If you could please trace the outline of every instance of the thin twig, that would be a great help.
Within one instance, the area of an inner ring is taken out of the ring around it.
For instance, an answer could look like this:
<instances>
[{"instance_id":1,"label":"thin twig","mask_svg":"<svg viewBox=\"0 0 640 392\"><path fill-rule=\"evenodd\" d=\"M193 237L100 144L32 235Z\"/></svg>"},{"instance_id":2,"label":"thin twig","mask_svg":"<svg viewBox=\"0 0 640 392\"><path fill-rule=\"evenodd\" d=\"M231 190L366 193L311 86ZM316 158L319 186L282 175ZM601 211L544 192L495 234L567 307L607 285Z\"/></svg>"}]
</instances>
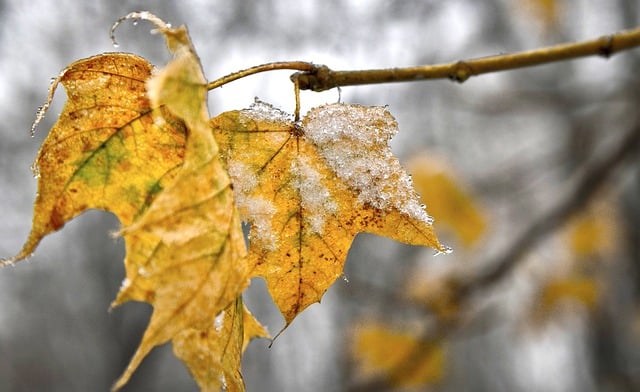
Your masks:
<instances>
[{"instance_id":1,"label":"thin twig","mask_svg":"<svg viewBox=\"0 0 640 392\"><path fill-rule=\"evenodd\" d=\"M299 82L299 88L305 90L322 91L337 87L355 85L439 79L447 78L462 83L472 76L498 71L509 70L588 56L598 56L609 57L615 53L640 46L640 28L622 31L595 39L581 42L564 44L511 54L506 54L441 64L399 68L343 71L334 71L325 66L318 66L316 70L294 73L290 78Z\"/></svg>"},{"instance_id":2,"label":"thin twig","mask_svg":"<svg viewBox=\"0 0 640 392\"><path fill-rule=\"evenodd\" d=\"M298 61L283 61L281 62L276 62L259 65L250 68L235 72L210 82L206 86L208 90L211 90L239 79L252 75L263 72L277 70L290 70L301 71L311 73L317 73L320 66L318 66L308 62Z\"/></svg>"}]
</instances>

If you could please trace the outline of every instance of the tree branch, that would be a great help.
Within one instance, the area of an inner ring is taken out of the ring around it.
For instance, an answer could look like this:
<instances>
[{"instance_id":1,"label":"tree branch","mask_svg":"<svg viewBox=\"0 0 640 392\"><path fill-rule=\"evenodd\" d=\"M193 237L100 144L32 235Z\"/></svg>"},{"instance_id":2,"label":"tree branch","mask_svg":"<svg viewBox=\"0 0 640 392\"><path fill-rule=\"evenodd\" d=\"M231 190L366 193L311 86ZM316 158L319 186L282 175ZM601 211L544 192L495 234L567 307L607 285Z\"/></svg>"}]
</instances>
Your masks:
<instances>
[{"instance_id":1,"label":"tree branch","mask_svg":"<svg viewBox=\"0 0 640 392\"><path fill-rule=\"evenodd\" d=\"M560 227L564 222L588 203L610 176L613 171L640 149L640 126L637 121L634 126L620 141L603 156L591 160L584 165L584 169L569 183L566 191L560 194L564 195L547 212L542 214L535 219L490 263L482 263L485 267L477 274L455 285L457 302L462 303L473 297L477 291L491 286L511 272L524 260L523 256L527 253L550 233Z\"/></svg>"},{"instance_id":2,"label":"tree branch","mask_svg":"<svg viewBox=\"0 0 640 392\"><path fill-rule=\"evenodd\" d=\"M631 49L640 46L640 28L622 31L610 35L587 41L559 45L511 54L506 54L459 61L450 63L400 68L342 71L334 71L325 66L316 66L314 70L295 73L291 77L292 81L298 83L300 89L322 91L337 87L355 85L439 79L447 78L462 83L472 76L498 71L509 70L594 55L608 57L618 52Z\"/></svg>"},{"instance_id":3,"label":"tree branch","mask_svg":"<svg viewBox=\"0 0 640 392\"><path fill-rule=\"evenodd\" d=\"M525 260L523 256L550 233L564 223L569 217L587 204L615 170L640 149L640 125L637 120L634 127L612 148L603 156L593 159L586 164L583 171L574 178L564 195L553 207L536 219L490 263L488 268L484 262L481 272L462 281L453 280L447 292L442 293L451 304L457 308L463 308L481 290L491 287L507 275ZM352 384L348 387L349 392L387 390L392 387L389 380L402 371L406 364L414 363L425 355L419 348L407 353L405 357L396 367L389 370L386 377L383 375ZM435 317L436 323L430 328L426 329L417 336L417 340L434 342L450 337L466 325L465 319L458 314L455 318ZM437 314L428 304L426 309Z\"/></svg>"}]
</instances>

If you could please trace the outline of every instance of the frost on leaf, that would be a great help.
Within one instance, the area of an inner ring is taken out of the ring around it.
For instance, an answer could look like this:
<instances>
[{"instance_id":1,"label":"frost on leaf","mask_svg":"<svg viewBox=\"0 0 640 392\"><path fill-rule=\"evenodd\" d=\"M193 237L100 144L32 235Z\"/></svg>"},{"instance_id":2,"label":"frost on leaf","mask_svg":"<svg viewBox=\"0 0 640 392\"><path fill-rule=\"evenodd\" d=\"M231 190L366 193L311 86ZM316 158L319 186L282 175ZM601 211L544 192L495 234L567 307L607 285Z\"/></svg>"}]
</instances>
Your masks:
<instances>
[{"instance_id":1,"label":"frost on leaf","mask_svg":"<svg viewBox=\"0 0 640 392\"><path fill-rule=\"evenodd\" d=\"M327 289L343 272L344 263L353 238L360 232L370 232L410 244L428 246L443 251L433 231L430 218L418 201L408 176L390 151L389 140L398 131L395 121L385 108L337 104L314 108L300 124L295 124L290 116L262 102L257 102L247 110L223 113L212 120L215 137L220 147L221 156L229 170L237 203L243 220L251 224L249 257L256 266L255 273L265 278L270 292L288 324L304 309L319 300Z\"/></svg>"}]
</instances>

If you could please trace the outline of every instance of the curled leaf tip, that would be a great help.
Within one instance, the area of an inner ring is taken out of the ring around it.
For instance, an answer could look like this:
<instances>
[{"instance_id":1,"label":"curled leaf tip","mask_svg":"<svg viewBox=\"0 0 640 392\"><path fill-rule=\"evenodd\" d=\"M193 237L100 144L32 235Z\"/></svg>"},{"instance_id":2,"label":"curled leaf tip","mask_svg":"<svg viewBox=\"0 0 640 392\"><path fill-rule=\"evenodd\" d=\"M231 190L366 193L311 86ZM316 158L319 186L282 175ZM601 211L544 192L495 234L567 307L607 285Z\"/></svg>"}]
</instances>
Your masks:
<instances>
[{"instance_id":1,"label":"curled leaf tip","mask_svg":"<svg viewBox=\"0 0 640 392\"><path fill-rule=\"evenodd\" d=\"M12 259L7 259L4 258L0 259L0 268L10 265L14 265L14 263Z\"/></svg>"},{"instance_id":2,"label":"curled leaf tip","mask_svg":"<svg viewBox=\"0 0 640 392\"><path fill-rule=\"evenodd\" d=\"M159 31L165 31L171 29L171 24L167 23L163 20L155 15L147 11L136 11L121 17L115 21L110 30L110 38L114 47L120 46L115 38L115 31L119 25L123 22L127 20L133 19L135 25L140 20L149 21L157 27ZM155 32L156 30L152 31Z\"/></svg>"},{"instance_id":3,"label":"curled leaf tip","mask_svg":"<svg viewBox=\"0 0 640 392\"><path fill-rule=\"evenodd\" d=\"M32 124L30 132L31 137L34 137L37 128L39 124L45 116L52 101L57 87L59 84L66 71L65 68L58 76L51 79L51 83L49 89L47 98L44 104L38 108L36 112L36 116Z\"/></svg>"}]
</instances>

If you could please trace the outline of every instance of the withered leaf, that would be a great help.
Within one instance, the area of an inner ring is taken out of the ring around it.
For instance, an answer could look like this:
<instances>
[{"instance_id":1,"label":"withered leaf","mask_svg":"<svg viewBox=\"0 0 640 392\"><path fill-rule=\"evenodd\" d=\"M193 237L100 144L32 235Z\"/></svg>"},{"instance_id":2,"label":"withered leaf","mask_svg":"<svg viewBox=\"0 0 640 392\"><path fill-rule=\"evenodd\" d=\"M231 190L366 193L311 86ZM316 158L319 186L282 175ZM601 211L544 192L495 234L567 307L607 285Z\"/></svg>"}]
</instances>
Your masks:
<instances>
[{"instance_id":1,"label":"withered leaf","mask_svg":"<svg viewBox=\"0 0 640 392\"><path fill-rule=\"evenodd\" d=\"M218 148L212 134L208 116L206 80L184 25L175 29L162 25L158 30L166 36L168 46L174 57L168 65L148 81L148 93L153 107L165 107L184 122L188 131L184 163L173 180L137 220L122 230L127 246L126 266L127 280L116 300L116 304L130 299L150 302L155 309L141 343L125 372L115 385L115 390L125 383L151 349L172 339L180 345L180 355L200 385L207 390L216 388L221 377L211 377L209 372L193 371L200 366L197 353L189 353L189 349L200 350L201 346L197 342L187 343L188 338L198 339L202 336L215 336L214 318L237 299L248 284L251 268L248 262L243 235L228 176L218 157ZM223 374L235 374L238 369L225 369Z\"/></svg>"},{"instance_id":2,"label":"withered leaf","mask_svg":"<svg viewBox=\"0 0 640 392\"><path fill-rule=\"evenodd\" d=\"M241 355L249 341L255 337L268 337L268 334L243 305L242 298L238 297L236 301L218 314L214 320L212 328L202 330L189 328L182 331L173 339L173 349L177 356L183 360L198 383L202 391L244 391L244 385L240 371L241 363Z\"/></svg>"},{"instance_id":3,"label":"withered leaf","mask_svg":"<svg viewBox=\"0 0 640 392\"><path fill-rule=\"evenodd\" d=\"M34 215L31 233L20 253L5 263L15 262L30 255L44 236L59 229L69 220L88 209L95 208L113 212L125 226L130 224L151 202L175 176L184 158L185 126L163 107L152 111L146 95L145 84L153 68L146 60L132 54L112 53L97 56L75 62L65 69L51 87L50 100L59 82L65 87L68 98L62 112L42 145L34 164L38 177L38 191L34 207Z\"/></svg>"}]
</instances>

